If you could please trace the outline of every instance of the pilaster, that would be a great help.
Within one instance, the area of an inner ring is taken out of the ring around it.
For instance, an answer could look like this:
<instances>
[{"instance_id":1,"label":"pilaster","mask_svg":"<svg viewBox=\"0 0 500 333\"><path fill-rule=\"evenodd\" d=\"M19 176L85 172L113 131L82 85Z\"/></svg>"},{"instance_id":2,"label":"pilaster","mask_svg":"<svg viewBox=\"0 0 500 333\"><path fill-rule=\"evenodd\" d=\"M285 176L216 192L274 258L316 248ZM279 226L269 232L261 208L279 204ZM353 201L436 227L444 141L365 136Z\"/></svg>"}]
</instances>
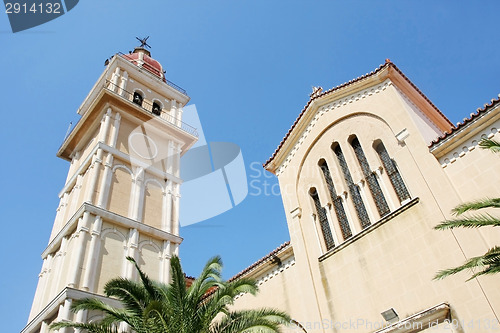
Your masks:
<instances>
[{"instance_id":1,"label":"pilaster","mask_svg":"<svg viewBox=\"0 0 500 333\"><path fill-rule=\"evenodd\" d=\"M108 200L109 194L109 190L111 185L113 161L114 159L112 154L108 152L104 165L103 180L99 191L99 195L97 203L97 207L106 208Z\"/></svg>"},{"instance_id":2,"label":"pilaster","mask_svg":"<svg viewBox=\"0 0 500 333\"><path fill-rule=\"evenodd\" d=\"M92 230L88 257L87 264L85 268L85 272L82 286L83 290L91 292L95 292L95 276L98 264L100 260L100 256L101 240L102 219L100 216L96 216L94 221Z\"/></svg>"},{"instance_id":3,"label":"pilaster","mask_svg":"<svg viewBox=\"0 0 500 333\"><path fill-rule=\"evenodd\" d=\"M78 284L80 279L82 266L84 258L85 250L85 244L87 239L87 235L89 231L90 223L90 212L85 212L82 217L79 221L76 233L76 243L73 249L72 259L70 265L71 265L69 273L70 274L68 282L68 286L75 288Z\"/></svg>"},{"instance_id":4,"label":"pilaster","mask_svg":"<svg viewBox=\"0 0 500 333\"><path fill-rule=\"evenodd\" d=\"M103 151L100 147L96 152L96 154L92 157L92 161L90 167L89 165L90 170L89 179L89 185L85 194L84 202L93 203L93 199L96 186L99 175L100 170L100 166L102 163L102 159Z\"/></svg>"}]
</instances>

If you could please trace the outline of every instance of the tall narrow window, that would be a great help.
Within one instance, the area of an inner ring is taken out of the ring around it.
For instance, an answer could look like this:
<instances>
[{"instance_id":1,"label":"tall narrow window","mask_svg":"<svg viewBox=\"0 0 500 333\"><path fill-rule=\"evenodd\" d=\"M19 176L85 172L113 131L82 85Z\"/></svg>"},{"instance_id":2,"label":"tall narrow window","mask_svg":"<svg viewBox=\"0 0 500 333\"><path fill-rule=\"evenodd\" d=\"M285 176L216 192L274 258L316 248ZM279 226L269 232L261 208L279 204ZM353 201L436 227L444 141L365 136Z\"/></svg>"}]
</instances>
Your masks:
<instances>
[{"instance_id":1,"label":"tall narrow window","mask_svg":"<svg viewBox=\"0 0 500 333\"><path fill-rule=\"evenodd\" d=\"M361 197L359 188L353 181L346 161L342 151L339 145L334 148L334 152L337 157L340 166L344 176L346 182L356 210L357 215L360 221L361 225L363 229L370 225L370 221L365 207Z\"/></svg>"},{"instance_id":2,"label":"tall narrow window","mask_svg":"<svg viewBox=\"0 0 500 333\"><path fill-rule=\"evenodd\" d=\"M326 161L322 160L319 164L324 176L327 186L330 195L332 200L334 209L341 228L342 235L345 240L352 236L352 234L345 211L343 205L341 197L337 195L329 169Z\"/></svg>"},{"instance_id":3,"label":"tall narrow window","mask_svg":"<svg viewBox=\"0 0 500 333\"><path fill-rule=\"evenodd\" d=\"M138 105L141 106L142 106L143 98L143 96L138 92L134 92L133 97L133 102Z\"/></svg>"},{"instance_id":4,"label":"tall narrow window","mask_svg":"<svg viewBox=\"0 0 500 333\"><path fill-rule=\"evenodd\" d=\"M371 171L368 162L360 144L358 139L354 138L351 142L353 148L356 156L368 185L368 187L375 202L379 215L382 217L390 212L390 210L384 196L375 174Z\"/></svg>"},{"instance_id":5,"label":"tall narrow window","mask_svg":"<svg viewBox=\"0 0 500 333\"><path fill-rule=\"evenodd\" d=\"M324 240L327 250L329 250L335 246L333 238L326 214L326 209L322 207L319 198L318 194L315 188L311 188L309 192L314 202L318 220L321 228Z\"/></svg>"},{"instance_id":6,"label":"tall narrow window","mask_svg":"<svg viewBox=\"0 0 500 333\"><path fill-rule=\"evenodd\" d=\"M381 142L376 146L376 150L384 167L394 189L401 203L405 200L410 199L410 195L405 185L399 172L396 167L394 160L391 159L385 147Z\"/></svg>"}]
</instances>

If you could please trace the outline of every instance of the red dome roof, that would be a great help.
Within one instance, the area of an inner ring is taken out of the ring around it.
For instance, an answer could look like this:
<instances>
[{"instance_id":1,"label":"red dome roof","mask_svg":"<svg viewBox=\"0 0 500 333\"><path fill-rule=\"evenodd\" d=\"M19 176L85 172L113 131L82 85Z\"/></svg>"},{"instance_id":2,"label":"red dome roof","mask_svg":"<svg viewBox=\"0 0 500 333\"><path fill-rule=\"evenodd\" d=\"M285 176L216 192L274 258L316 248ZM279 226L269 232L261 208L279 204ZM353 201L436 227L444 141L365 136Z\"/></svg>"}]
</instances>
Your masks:
<instances>
[{"instance_id":1,"label":"red dome roof","mask_svg":"<svg viewBox=\"0 0 500 333\"><path fill-rule=\"evenodd\" d=\"M133 63L138 66L145 69L149 72L160 78L164 81L166 81L162 65L157 61L155 59L151 58L148 51L144 49L136 48L133 53L128 54L124 55L124 59L125 58ZM142 62L141 60L142 57Z\"/></svg>"}]
</instances>

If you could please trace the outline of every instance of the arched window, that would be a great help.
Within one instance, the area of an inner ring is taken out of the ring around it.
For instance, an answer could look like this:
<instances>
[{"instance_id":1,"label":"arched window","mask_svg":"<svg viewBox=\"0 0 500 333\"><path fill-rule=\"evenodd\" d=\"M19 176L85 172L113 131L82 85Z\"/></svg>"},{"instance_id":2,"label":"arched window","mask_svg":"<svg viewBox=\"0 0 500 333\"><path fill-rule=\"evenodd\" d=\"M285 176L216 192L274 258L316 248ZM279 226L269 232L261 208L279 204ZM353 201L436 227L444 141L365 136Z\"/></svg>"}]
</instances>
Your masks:
<instances>
[{"instance_id":1,"label":"arched window","mask_svg":"<svg viewBox=\"0 0 500 333\"><path fill-rule=\"evenodd\" d=\"M341 229L342 235L345 240L352 236L352 234L344 208L341 197L338 196L336 192L330 172L327 164L325 160L320 160L319 165L323 173L327 186L330 195L332 200L334 209Z\"/></svg>"},{"instance_id":2,"label":"arched window","mask_svg":"<svg viewBox=\"0 0 500 333\"><path fill-rule=\"evenodd\" d=\"M143 97L140 93L136 91L135 93L134 91L133 98L133 102L138 105L142 107Z\"/></svg>"},{"instance_id":3,"label":"arched window","mask_svg":"<svg viewBox=\"0 0 500 333\"><path fill-rule=\"evenodd\" d=\"M326 214L326 209L321 206L320 200L317 192L315 188L311 188L309 192L314 204L316 211L317 218L319 222L322 232L324 240L327 250L329 250L335 246L333 238Z\"/></svg>"},{"instance_id":4,"label":"arched window","mask_svg":"<svg viewBox=\"0 0 500 333\"><path fill-rule=\"evenodd\" d=\"M387 174L396 193L401 203L405 200L410 199L410 195L396 166L394 160L391 159L383 143L379 143L376 147L376 150Z\"/></svg>"},{"instance_id":5,"label":"arched window","mask_svg":"<svg viewBox=\"0 0 500 333\"><path fill-rule=\"evenodd\" d=\"M161 105L157 102L153 102L152 111L153 114L159 116L161 113L161 109L162 111Z\"/></svg>"},{"instance_id":6,"label":"arched window","mask_svg":"<svg viewBox=\"0 0 500 333\"><path fill-rule=\"evenodd\" d=\"M339 144L333 149L336 156L341 169L348 187L349 192L352 198L356 211L358 217L360 222L363 229L370 225L370 220L363 202L361 196L359 187L353 182L348 166L342 151Z\"/></svg>"},{"instance_id":7,"label":"arched window","mask_svg":"<svg viewBox=\"0 0 500 333\"><path fill-rule=\"evenodd\" d=\"M380 217L384 216L390 212L390 210L384 196L375 174L371 171L368 162L360 144L359 140L355 137L351 142L351 146L353 147L356 157L361 167L363 174L368 185L369 190L375 202Z\"/></svg>"}]
</instances>

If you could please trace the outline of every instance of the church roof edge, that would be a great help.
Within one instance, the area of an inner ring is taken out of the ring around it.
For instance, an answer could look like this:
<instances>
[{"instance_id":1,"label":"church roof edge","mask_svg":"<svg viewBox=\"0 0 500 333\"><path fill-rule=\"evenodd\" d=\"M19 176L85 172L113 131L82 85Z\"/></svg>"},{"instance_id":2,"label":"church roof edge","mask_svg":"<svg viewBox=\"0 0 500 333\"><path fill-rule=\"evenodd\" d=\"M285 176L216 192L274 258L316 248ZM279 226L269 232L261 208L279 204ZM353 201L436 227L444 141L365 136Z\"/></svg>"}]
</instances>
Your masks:
<instances>
[{"instance_id":1,"label":"church roof edge","mask_svg":"<svg viewBox=\"0 0 500 333\"><path fill-rule=\"evenodd\" d=\"M455 127L448 119L429 99L393 62L386 58L385 62L373 71L327 90L323 92L311 94L309 101L306 104L295 121L271 156L262 166L269 171L270 164L274 160L297 125L306 112L310 105L316 100L325 96L336 92L343 88L348 87L358 82L376 75L382 72L383 70L391 68L397 72L420 96L424 98L427 103L452 127Z\"/></svg>"}]
</instances>

